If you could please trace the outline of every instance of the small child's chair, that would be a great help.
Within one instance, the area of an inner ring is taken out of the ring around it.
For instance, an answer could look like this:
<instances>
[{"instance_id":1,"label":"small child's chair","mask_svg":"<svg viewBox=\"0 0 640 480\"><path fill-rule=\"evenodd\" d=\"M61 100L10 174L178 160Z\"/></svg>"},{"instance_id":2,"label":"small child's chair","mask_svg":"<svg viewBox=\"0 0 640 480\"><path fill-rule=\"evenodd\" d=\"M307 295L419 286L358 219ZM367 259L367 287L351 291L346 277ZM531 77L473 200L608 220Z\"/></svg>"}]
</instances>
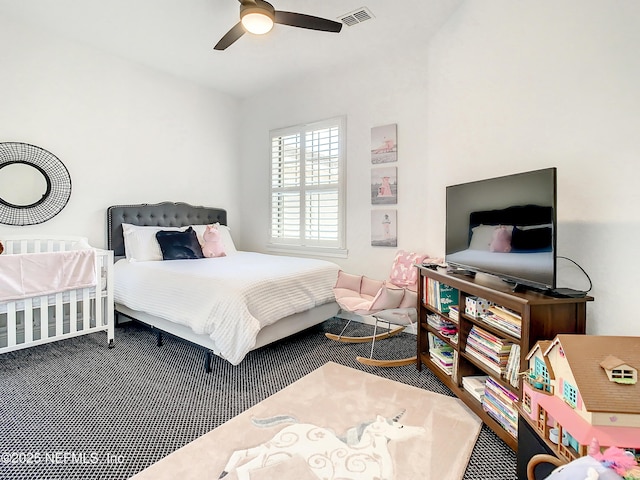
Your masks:
<instances>
[{"instance_id":1,"label":"small child's chair","mask_svg":"<svg viewBox=\"0 0 640 480\"><path fill-rule=\"evenodd\" d=\"M340 334L325 333L328 339L347 343L372 343L369 357L355 357L359 362L370 366L387 367L406 365L417 362L416 356L399 359L374 359L375 342L398 334L408 326L415 328L417 317L417 290L418 272L415 265L423 262L428 256L399 250L396 255L389 279L385 281L374 280L362 275L354 275L340 271L334 290L335 297L343 312L364 316L372 316L374 320L374 335L358 337L345 336L344 332L352 321L350 318ZM379 323L386 323L386 331L378 333Z\"/></svg>"}]
</instances>

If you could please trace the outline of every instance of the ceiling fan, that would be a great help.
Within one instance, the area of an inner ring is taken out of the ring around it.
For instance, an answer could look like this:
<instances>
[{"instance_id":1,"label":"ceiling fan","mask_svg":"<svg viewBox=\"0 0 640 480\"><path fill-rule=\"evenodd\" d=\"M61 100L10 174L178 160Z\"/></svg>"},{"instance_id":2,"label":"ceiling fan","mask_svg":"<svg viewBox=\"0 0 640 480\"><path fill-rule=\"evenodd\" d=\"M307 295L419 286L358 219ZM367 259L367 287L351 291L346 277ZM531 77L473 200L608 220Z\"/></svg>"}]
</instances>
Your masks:
<instances>
[{"instance_id":1,"label":"ceiling fan","mask_svg":"<svg viewBox=\"0 0 640 480\"><path fill-rule=\"evenodd\" d=\"M272 5L266 1L262 0L239 0L240 4L240 21L224 35L214 48L216 50L224 50L235 42L246 32L257 34L264 34L269 32L272 28L274 23L315 30L337 33L341 31L342 23L322 18L299 13L280 11L276 11Z\"/></svg>"}]
</instances>

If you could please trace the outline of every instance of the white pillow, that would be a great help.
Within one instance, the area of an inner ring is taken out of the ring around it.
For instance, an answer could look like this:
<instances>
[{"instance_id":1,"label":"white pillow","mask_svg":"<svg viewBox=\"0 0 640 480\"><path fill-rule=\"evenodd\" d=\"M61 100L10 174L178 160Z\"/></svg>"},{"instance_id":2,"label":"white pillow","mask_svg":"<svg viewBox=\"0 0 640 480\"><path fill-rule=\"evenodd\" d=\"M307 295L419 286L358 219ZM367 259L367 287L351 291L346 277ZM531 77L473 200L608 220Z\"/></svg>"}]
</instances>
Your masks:
<instances>
[{"instance_id":1,"label":"white pillow","mask_svg":"<svg viewBox=\"0 0 640 480\"><path fill-rule=\"evenodd\" d=\"M178 231L186 229L188 227L170 227L148 226L138 226L124 223L122 224L126 258L131 261L159 261L163 260L163 255L155 235L159 231Z\"/></svg>"},{"instance_id":2,"label":"white pillow","mask_svg":"<svg viewBox=\"0 0 640 480\"><path fill-rule=\"evenodd\" d=\"M237 250L232 239L229 227L225 225L221 225L218 223L214 223L218 228L224 247L226 255L231 255L237 252ZM204 243L203 235L206 229L209 224L205 225L190 225L194 230L201 245Z\"/></svg>"},{"instance_id":3,"label":"white pillow","mask_svg":"<svg viewBox=\"0 0 640 480\"><path fill-rule=\"evenodd\" d=\"M469 247L468 249L489 251L489 247L492 241L493 233L500 225L479 225L472 228L472 235ZM513 226L509 225L501 225L509 229L513 229Z\"/></svg>"},{"instance_id":4,"label":"white pillow","mask_svg":"<svg viewBox=\"0 0 640 480\"><path fill-rule=\"evenodd\" d=\"M550 223L546 223L548 224L532 225L525 225L515 227L522 231L530 230L534 229L543 228L549 227L547 228L552 228L552 224Z\"/></svg>"}]
</instances>

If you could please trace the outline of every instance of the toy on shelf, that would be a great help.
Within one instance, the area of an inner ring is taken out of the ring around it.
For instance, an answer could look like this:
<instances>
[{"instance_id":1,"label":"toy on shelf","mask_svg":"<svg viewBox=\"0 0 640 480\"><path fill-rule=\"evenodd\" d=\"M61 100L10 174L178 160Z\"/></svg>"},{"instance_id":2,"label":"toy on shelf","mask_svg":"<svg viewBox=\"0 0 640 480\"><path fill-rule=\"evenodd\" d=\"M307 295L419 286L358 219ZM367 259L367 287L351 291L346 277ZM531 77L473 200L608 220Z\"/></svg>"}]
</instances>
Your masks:
<instances>
[{"instance_id":1,"label":"toy on shelf","mask_svg":"<svg viewBox=\"0 0 640 480\"><path fill-rule=\"evenodd\" d=\"M551 341L537 341L526 357L529 369L519 374L523 377L521 410L527 415L529 422L554 449L554 453L568 462L587 455L592 439L596 438L603 447L621 447L640 459L640 384L636 381L640 363L640 337L580 335L560 334Z\"/></svg>"}]
</instances>

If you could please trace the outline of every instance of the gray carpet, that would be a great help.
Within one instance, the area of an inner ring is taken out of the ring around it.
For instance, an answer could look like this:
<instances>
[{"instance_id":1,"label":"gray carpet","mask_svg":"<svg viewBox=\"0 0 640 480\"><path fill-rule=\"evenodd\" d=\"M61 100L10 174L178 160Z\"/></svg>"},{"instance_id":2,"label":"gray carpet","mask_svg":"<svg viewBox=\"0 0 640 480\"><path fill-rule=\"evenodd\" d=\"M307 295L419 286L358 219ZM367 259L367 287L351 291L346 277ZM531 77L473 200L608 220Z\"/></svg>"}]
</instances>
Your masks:
<instances>
[{"instance_id":1,"label":"gray carpet","mask_svg":"<svg viewBox=\"0 0 640 480\"><path fill-rule=\"evenodd\" d=\"M204 373L204 352L181 341L166 336L164 346L157 348L153 334L145 328L133 325L116 329L115 349L106 349L106 335L101 333L58 342L0 356L0 479L120 479L127 478L254 405L327 362L331 361L446 395L453 395L427 368L418 373L414 365L384 369L364 366L355 361L355 355L368 356L368 344L343 344L326 340L324 331L340 332L343 320L332 319L300 334L250 353L238 367L214 356L212 374ZM463 478L478 480L516 480L516 455L484 425ZM415 336L404 334L378 343L380 355L410 356L415 353ZM356 324L352 333L363 334L370 327Z\"/></svg>"}]
</instances>

